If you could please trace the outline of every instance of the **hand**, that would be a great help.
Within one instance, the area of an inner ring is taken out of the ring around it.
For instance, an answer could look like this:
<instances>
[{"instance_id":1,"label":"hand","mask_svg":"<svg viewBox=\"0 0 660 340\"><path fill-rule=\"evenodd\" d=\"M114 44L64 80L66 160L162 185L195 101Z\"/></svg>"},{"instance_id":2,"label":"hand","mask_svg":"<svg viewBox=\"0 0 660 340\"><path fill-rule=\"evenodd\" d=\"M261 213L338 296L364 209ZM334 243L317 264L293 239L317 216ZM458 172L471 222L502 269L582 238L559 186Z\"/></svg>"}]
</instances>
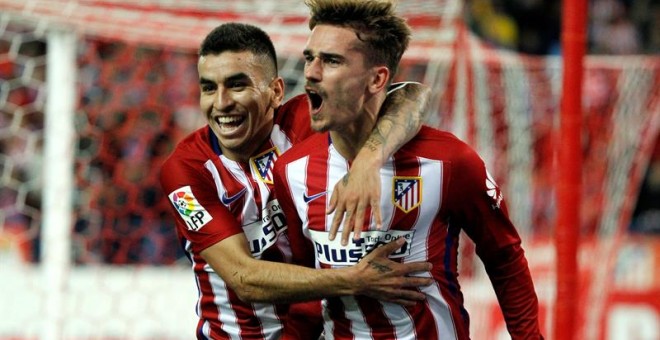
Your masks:
<instances>
[{"instance_id":1,"label":"hand","mask_svg":"<svg viewBox=\"0 0 660 340\"><path fill-rule=\"evenodd\" d=\"M365 216L367 209L371 207L371 212L375 221L377 230L381 229L381 220L380 201L381 187L379 170L379 166L357 166L351 168L351 171L344 176L335 186L330 201L327 214L335 212L329 233L329 239L334 240L339 227L343 222L343 226L341 240L341 245L347 245L350 232L353 231L354 239L358 241L366 217L368 223L369 216Z\"/></svg>"},{"instance_id":2,"label":"hand","mask_svg":"<svg viewBox=\"0 0 660 340\"><path fill-rule=\"evenodd\" d=\"M426 295L416 290L410 289L415 287L426 286L433 282L432 277L415 277L407 276L410 274L431 271L432 265L428 262L422 262L400 263L389 260L388 257L391 253L400 248L405 243L405 239L401 237L387 244L374 249L370 254L366 256L355 266L351 268L356 270L355 280L359 287L355 295L365 295L383 301L397 303L406 306L414 306L418 301L422 301L426 299Z\"/></svg>"}]
</instances>

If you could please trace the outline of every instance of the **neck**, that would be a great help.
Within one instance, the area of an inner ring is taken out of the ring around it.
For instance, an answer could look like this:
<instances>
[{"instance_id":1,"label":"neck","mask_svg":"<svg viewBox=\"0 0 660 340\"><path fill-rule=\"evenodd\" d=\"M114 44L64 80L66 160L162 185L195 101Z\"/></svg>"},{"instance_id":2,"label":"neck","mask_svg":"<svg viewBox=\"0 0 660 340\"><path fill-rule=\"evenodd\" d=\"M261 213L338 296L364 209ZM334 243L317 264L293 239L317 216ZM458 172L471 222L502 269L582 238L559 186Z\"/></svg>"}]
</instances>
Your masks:
<instances>
[{"instance_id":1,"label":"neck","mask_svg":"<svg viewBox=\"0 0 660 340\"><path fill-rule=\"evenodd\" d=\"M357 119L343 128L329 131L334 146L341 156L350 161L354 159L369 137L377 122L379 111L385 98L384 94L381 96L377 95L366 101L359 114Z\"/></svg>"}]
</instances>

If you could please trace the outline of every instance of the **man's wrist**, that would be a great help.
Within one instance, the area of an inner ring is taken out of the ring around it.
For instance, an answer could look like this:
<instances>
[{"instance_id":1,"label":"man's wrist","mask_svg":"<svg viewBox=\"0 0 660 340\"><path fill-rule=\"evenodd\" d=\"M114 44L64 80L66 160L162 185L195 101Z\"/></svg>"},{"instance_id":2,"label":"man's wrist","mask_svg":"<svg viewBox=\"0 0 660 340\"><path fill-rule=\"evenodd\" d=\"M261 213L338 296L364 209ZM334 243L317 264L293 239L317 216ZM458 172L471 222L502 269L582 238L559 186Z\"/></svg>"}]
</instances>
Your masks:
<instances>
[{"instance_id":1,"label":"man's wrist","mask_svg":"<svg viewBox=\"0 0 660 340\"><path fill-rule=\"evenodd\" d=\"M359 165L367 168L378 169L383 166L386 160L383 156L382 152L376 149L367 151L363 148L356 156L353 162L355 164L361 164Z\"/></svg>"},{"instance_id":2,"label":"man's wrist","mask_svg":"<svg viewBox=\"0 0 660 340\"><path fill-rule=\"evenodd\" d=\"M351 266L340 269L341 274L340 276L343 283L346 288L345 293L340 295L360 295L363 291L363 286L364 282L360 279L358 267L356 266ZM340 291L344 291L342 288Z\"/></svg>"}]
</instances>

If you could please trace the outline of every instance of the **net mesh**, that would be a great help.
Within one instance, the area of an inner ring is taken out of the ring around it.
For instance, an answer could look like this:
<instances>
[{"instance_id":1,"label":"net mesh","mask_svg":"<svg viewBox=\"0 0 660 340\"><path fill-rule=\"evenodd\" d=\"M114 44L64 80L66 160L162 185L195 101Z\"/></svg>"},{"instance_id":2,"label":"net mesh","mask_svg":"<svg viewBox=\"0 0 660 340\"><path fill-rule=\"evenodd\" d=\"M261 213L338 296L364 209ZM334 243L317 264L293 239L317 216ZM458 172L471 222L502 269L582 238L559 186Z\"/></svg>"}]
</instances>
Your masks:
<instances>
[{"instance_id":1,"label":"net mesh","mask_svg":"<svg viewBox=\"0 0 660 340\"><path fill-rule=\"evenodd\" d=\"M72 228L73 261L77 264L71 274L66 315L76 316L63 327L67 338L99 337L189 338L194 328L194 319L182 321L181 314L193 317L194 293L187 263L176 240L173 225L157 180L159 165L183 136L205 123L197 108L196 48L203 37L216 25L231 20L256 24L272 35L279 57L280 72L286 82L287 97L300 92L303 66L300 52L307 36L306 9L298 0L274 1L78 1L0 0L0 223L0 265L18 280L0 283L15 318L0 320L0 336L37 336L40 327L39 308L21 308L25 301L33 301L35 306L48 291L40 284L38 271L25 263L38 263L40 248L42 170L49 166L41 162L44 123L46 30L56 29L78 32L78 109L76 116L75 183L75 224ZM398 72L397 80L416 80L434 87L432 125L452 131L475 147L484 159L492 175L502 187L513 219L523 236L541 302L542 325L549 331L554 281L550 240L556 213L554 148L560 143L557 132L561 79L561 60L556 57L532 57L492 49L470 34L461 23L461 7L458 1L420 0L400 2L398 9L413 25L414 38ZM657 57L588 57L585 63L583 153L584 157L581 234L589 240L625 234L641 179L660 125L660 61ZM505 331L492 292L477 263L468 256L461 261L461 275L475 338L489 339L493 330ZM582 269L601 283L585 282L585 294L600 304L615 287L603 284L619 258L617 242L602 246L587 246L583 249L610 259L597 275L592 267ZM604 307L593 313L591 324L601 324ZM660 290L660 279L650 287ZM177 308L162 308L169 301ZM472 253L468 242L463 254Z\"/></svg>"}]
</instances>

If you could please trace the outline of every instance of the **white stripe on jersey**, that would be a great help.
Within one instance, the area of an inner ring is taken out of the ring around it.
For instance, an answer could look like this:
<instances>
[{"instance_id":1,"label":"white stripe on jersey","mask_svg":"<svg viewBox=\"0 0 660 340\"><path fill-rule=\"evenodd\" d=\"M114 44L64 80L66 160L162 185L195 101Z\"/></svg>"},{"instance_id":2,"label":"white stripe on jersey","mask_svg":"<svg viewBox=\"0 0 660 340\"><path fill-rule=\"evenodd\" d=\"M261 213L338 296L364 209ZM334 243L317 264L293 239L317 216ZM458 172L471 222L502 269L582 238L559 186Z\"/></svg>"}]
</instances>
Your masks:
<instances>
[{"instance_id":1,"label":"white stripe on jersey","mask_svg":"<svg viewBox=\"0 0 660 340\"><path fill-rule=\"evenodd\" d=\"M397 340L414 340L418 338L412 317L404 307L398 304L393 303L383 302L383 310L391 322L394 328Z\"/></svg>"},{"instance_id":2,"label":"white stripe on jersey","mask_svg":"<svg viewBox=\"0 0 660 340\"><path fill-rule=\"evenodd\" d=\"M251 183L243 169L238 162L229 159L221 154L220 159L223 165L228 169L230 173L246 190L244 197L245 202L255 202L255 195ZM263 207L258 207L254 204L244 204L241 216L241 225L246 225L261 220L260 212ZM219 182L223 189L226 187L222 184L220 177L214 179Z\"/></svg>"},{"instance_id":3,"label":"white stripe on jersey","mask_svg":"<svg viewBox=\"0 0 660 340\"><path fill-rule=\"evenodd\" d=\"M218 308L219 317L218 318L222 324L222 328L230 337L232 339L240 340L240 337L236 336L236 335L240 334L240 327L237 322L237 317L229 302L229 298L227 292L227 288L225 282L221 279L219 275L215 275L210 273L209 278L214 294L214 302Z\"/></svg>"},{"instance_id":4,"label":"white stripe on jersey","mask_svg":"<svg viewBox=\"0 0 660 340\"><path fill-rule=\"evenodd\" d=\"M271 132L271 140L274 145L277 146L280 152L284 152L292 147L292 142L288 138L285 133L281 130L279 125L275 124Z\"/></svg>"},{"instance_id":5,"label":"white stripe on jersey","mask_svg":"<svg viewBox=\"0 0 660 340\"><path fill-rule=\"evenodd\" d=\"M438 335L438 339L458 339L455 323L452 316L451 311L449 306L442 296L440 289L437 283L423 287L420 290L427 295L427 302L431 311L433 311L434 317L436 324L436 330Z\"/></svg>"},{"instance_id":6,"label":"white stripe on jersey","mask_svg":"<svg viewBox=\"0 0 660 340\"><path fill-rule=\"evenodd\" d=\"M303 226L308 225L308 206L304 201L303 197L306 192L307 170L306 172L308 157L304 157L286 165L286 174L287 178L291 173L298 178L302 178L302 181L292 181L288 179L286 180L290 185L290 193L299 217L300 216ZM303 228L303 232L307 238L311 237L308 231L308 228Z\"/></svg>"}]
</instances>

